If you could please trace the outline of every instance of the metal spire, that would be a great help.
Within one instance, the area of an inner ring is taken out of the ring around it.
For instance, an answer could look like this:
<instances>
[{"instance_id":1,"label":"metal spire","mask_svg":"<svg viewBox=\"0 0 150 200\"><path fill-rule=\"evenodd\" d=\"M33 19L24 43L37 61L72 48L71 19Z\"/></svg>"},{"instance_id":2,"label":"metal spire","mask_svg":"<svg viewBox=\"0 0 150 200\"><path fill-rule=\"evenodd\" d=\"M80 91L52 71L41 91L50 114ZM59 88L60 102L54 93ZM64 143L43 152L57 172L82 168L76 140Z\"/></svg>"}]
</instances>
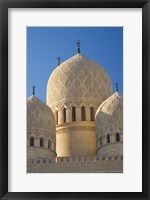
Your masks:
<instances>
[{"instance_id":1,"label":"metal spire","mask_svg":"<svg viewBox=\"0 0 150 200\"><path fill-rule=\"evenodd\" d=\"M116 89L117 93L118 91L118 82L115 83Z\"/></svg>"},{"instance_id":2,"label":"metal spire","mask_svg":"<svg viewBox=\"0 0 150 200\"><path fill-rule=\"evenodd\" d=\"M35 95L35 88L37 87L33 86L32 87L32 95Z\"/></svg>"},{"instance_id":3,"label":"metal spire","mask_svg":"<svg viewBox=\"0 0 150 200\"><path fill-rule=\"evenodd\" d=\"M78 41L76 43L78 48L77 49L77 53L80 53L80 42L81 44L80 40L76 40Z\"/></svg>"},{"instance_id":4,"label":"metal spire","mask_svg":"<svg viewBox=\"0 0 150 200\"><path fill-rule=\"evenodd\" d=\"M60 61L61 59L58 55L57 59L58 61L58 65L60 65Z\"/></svg>"}]
</instances>

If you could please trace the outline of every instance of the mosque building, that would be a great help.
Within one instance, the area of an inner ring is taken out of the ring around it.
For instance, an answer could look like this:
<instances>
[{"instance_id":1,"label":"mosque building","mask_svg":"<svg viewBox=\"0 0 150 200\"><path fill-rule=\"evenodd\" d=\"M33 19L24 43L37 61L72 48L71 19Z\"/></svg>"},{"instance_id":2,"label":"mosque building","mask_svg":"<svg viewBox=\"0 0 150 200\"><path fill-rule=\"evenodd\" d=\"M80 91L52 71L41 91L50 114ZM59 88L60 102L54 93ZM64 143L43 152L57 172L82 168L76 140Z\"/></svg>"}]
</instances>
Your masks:
<instances>
[{"instance_id":1,"label":"mosque building","mask_svg":"<svg viewBox=\"0 0 150 200\"><path fill-rule=\"evenodd\" d=\"M116 92L112 93L112 83L107 73L102 66L87 58L80 53L80 43L78 40L77 45L77 54L60 64L60 59L58 56L58 65L50 76L47 84L46 95L46 104L35 96L35 88L34 86L32 96L27 98L27 173L34 173L101 173L119 173L123 172L123 98L118 89L118 84L116 84Z\"/></svg>"}]
</instances>

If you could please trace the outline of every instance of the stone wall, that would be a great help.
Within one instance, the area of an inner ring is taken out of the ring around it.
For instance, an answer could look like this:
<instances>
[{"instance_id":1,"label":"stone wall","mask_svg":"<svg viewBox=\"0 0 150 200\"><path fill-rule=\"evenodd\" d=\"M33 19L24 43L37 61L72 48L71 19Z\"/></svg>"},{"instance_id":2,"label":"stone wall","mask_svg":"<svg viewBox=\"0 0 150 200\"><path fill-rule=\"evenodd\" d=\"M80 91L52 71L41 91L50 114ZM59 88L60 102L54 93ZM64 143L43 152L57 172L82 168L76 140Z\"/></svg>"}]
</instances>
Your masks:
<instances>
[{"instance_id":1,"label":"stone wall","mask_svg":"<svg viewBox=\"0 0 150 200\"><path fill-rule=\"evenodd\" d=\"M105 158L97 158L94 156L92 157L83 157L77 158L79 157L73 158L69 157L59 158L57 158L56 162L55 160L41 159L40 158L34 159L29 159L27 163L27 173L122 173L123 171L123 161L121 158L117 158L117 159L112 157L111 159Z\"/></svg>"},{"instance_id":2,"label":"stone wall","mask_svg":"<svg viewBox=\"0 0 150 200\"><path fill-rule=\"evenodd\" d=\"M66 123L60 126L57 126L56 129L56 148L57 156L60 157L70 157L79 156L96 155L96 138L95 123L94 121L92 122L83 121L79 122L76 122Z\"/></svg>"},{"instance_id":3,"label":"stone wall","mask_svg":"<svg viewBox=\"0 0 150 200\"><path fill-rule=\"evenodd\" d=\"M49 158L55 158L57 154L56 153L56 152L51 149L46 148L42 147L37 147L33 146L35 147L30 146L28 147L27 148L27 155L28 159L33 158L39 157L51 159Z\"/></svg>"},{"instance_id":4,"label":"stone wall","mask_svg":"<svg viewBox=\"0 0 150 200\"><path fill-rule=\"evenodd\" d=\"M101 155L102 157L105 156L123 156L123 143L121 142L114 142L116 143L111 143L104 145L104 146L97 149L97 155Z\"/></svg>"}]
</instances>

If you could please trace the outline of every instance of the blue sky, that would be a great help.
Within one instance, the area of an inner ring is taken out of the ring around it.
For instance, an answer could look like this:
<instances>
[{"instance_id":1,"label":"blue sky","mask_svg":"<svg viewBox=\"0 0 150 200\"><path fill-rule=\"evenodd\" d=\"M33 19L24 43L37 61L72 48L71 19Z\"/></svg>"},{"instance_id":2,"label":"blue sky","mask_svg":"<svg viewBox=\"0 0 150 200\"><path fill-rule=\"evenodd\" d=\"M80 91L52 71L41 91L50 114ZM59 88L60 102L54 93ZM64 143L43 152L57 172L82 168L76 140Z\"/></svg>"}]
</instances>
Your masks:
<instances>
[{"instance_id":1,"label":"blue sky","mask_svg":"<svg viewBox=\"0 0 150 200\"><path fill-rule=\"evenodd\" d=\"M60 56L61 58L61 62L63 62L71 57L76 54L77 48L76 41L79 40L81 41L81 54L98 63L105 69L111 79L113 86L113 91L115 91L115 82L119 82L119 90L122 95L123 93L123 27L28 27L27 30L27 95L28 97L32 95L32 86L35 85L36 87L36 96L44 102L46 102L46 88L48 79L50 75L57 65L57 57Z\"/></svg>"}]
</instances>

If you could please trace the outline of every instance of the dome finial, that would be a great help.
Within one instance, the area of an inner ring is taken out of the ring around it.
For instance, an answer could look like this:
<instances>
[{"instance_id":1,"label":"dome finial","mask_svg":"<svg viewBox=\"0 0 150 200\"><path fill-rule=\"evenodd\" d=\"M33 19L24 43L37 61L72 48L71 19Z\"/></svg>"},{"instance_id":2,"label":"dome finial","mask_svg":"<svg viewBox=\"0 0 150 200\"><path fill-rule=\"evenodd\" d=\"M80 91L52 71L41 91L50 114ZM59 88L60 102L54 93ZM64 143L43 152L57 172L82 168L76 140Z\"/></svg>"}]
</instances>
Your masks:
<instances>
[{"instance_id":1,"label":"dome finial","mask_svg":"<svg viewBox=\"0 0 150 200\"><path fill-rule=\"evenodd\" d=\"M60 65L60 61L61 59L58 55L57 59L58 61L58 65Z\"/></svg>"},{"instance_id":2,"label":"dome finial","mask_svg":"<svg viewBox=\"0 0 150 200\"><path fill-rule=\"evenodd\" d=\"M78 41L76 43L78 48L77 49L77 53L80 53L80 42L81 44L80 40L76 40Z\"/></svg>"},{"instance_id":3,"label":"dome finial","mask_svg":"<svg viewBox=\"0 0 150 200\"><path fill-rule=\"evenodd\" d=\"M32 87L32 94L34 97L35 93L35 88L37 87L33 86Z\"/></svg>"},{"instance_id":4,"label":"dome finial","mask_svg":"<svg viewBox=\"0 0 150 200\"><path fill-rule=\"evenodd\" d=\"M118 91L118 82L115 83L116 89L117 93Z\"/></svg>"}]
</instances>

